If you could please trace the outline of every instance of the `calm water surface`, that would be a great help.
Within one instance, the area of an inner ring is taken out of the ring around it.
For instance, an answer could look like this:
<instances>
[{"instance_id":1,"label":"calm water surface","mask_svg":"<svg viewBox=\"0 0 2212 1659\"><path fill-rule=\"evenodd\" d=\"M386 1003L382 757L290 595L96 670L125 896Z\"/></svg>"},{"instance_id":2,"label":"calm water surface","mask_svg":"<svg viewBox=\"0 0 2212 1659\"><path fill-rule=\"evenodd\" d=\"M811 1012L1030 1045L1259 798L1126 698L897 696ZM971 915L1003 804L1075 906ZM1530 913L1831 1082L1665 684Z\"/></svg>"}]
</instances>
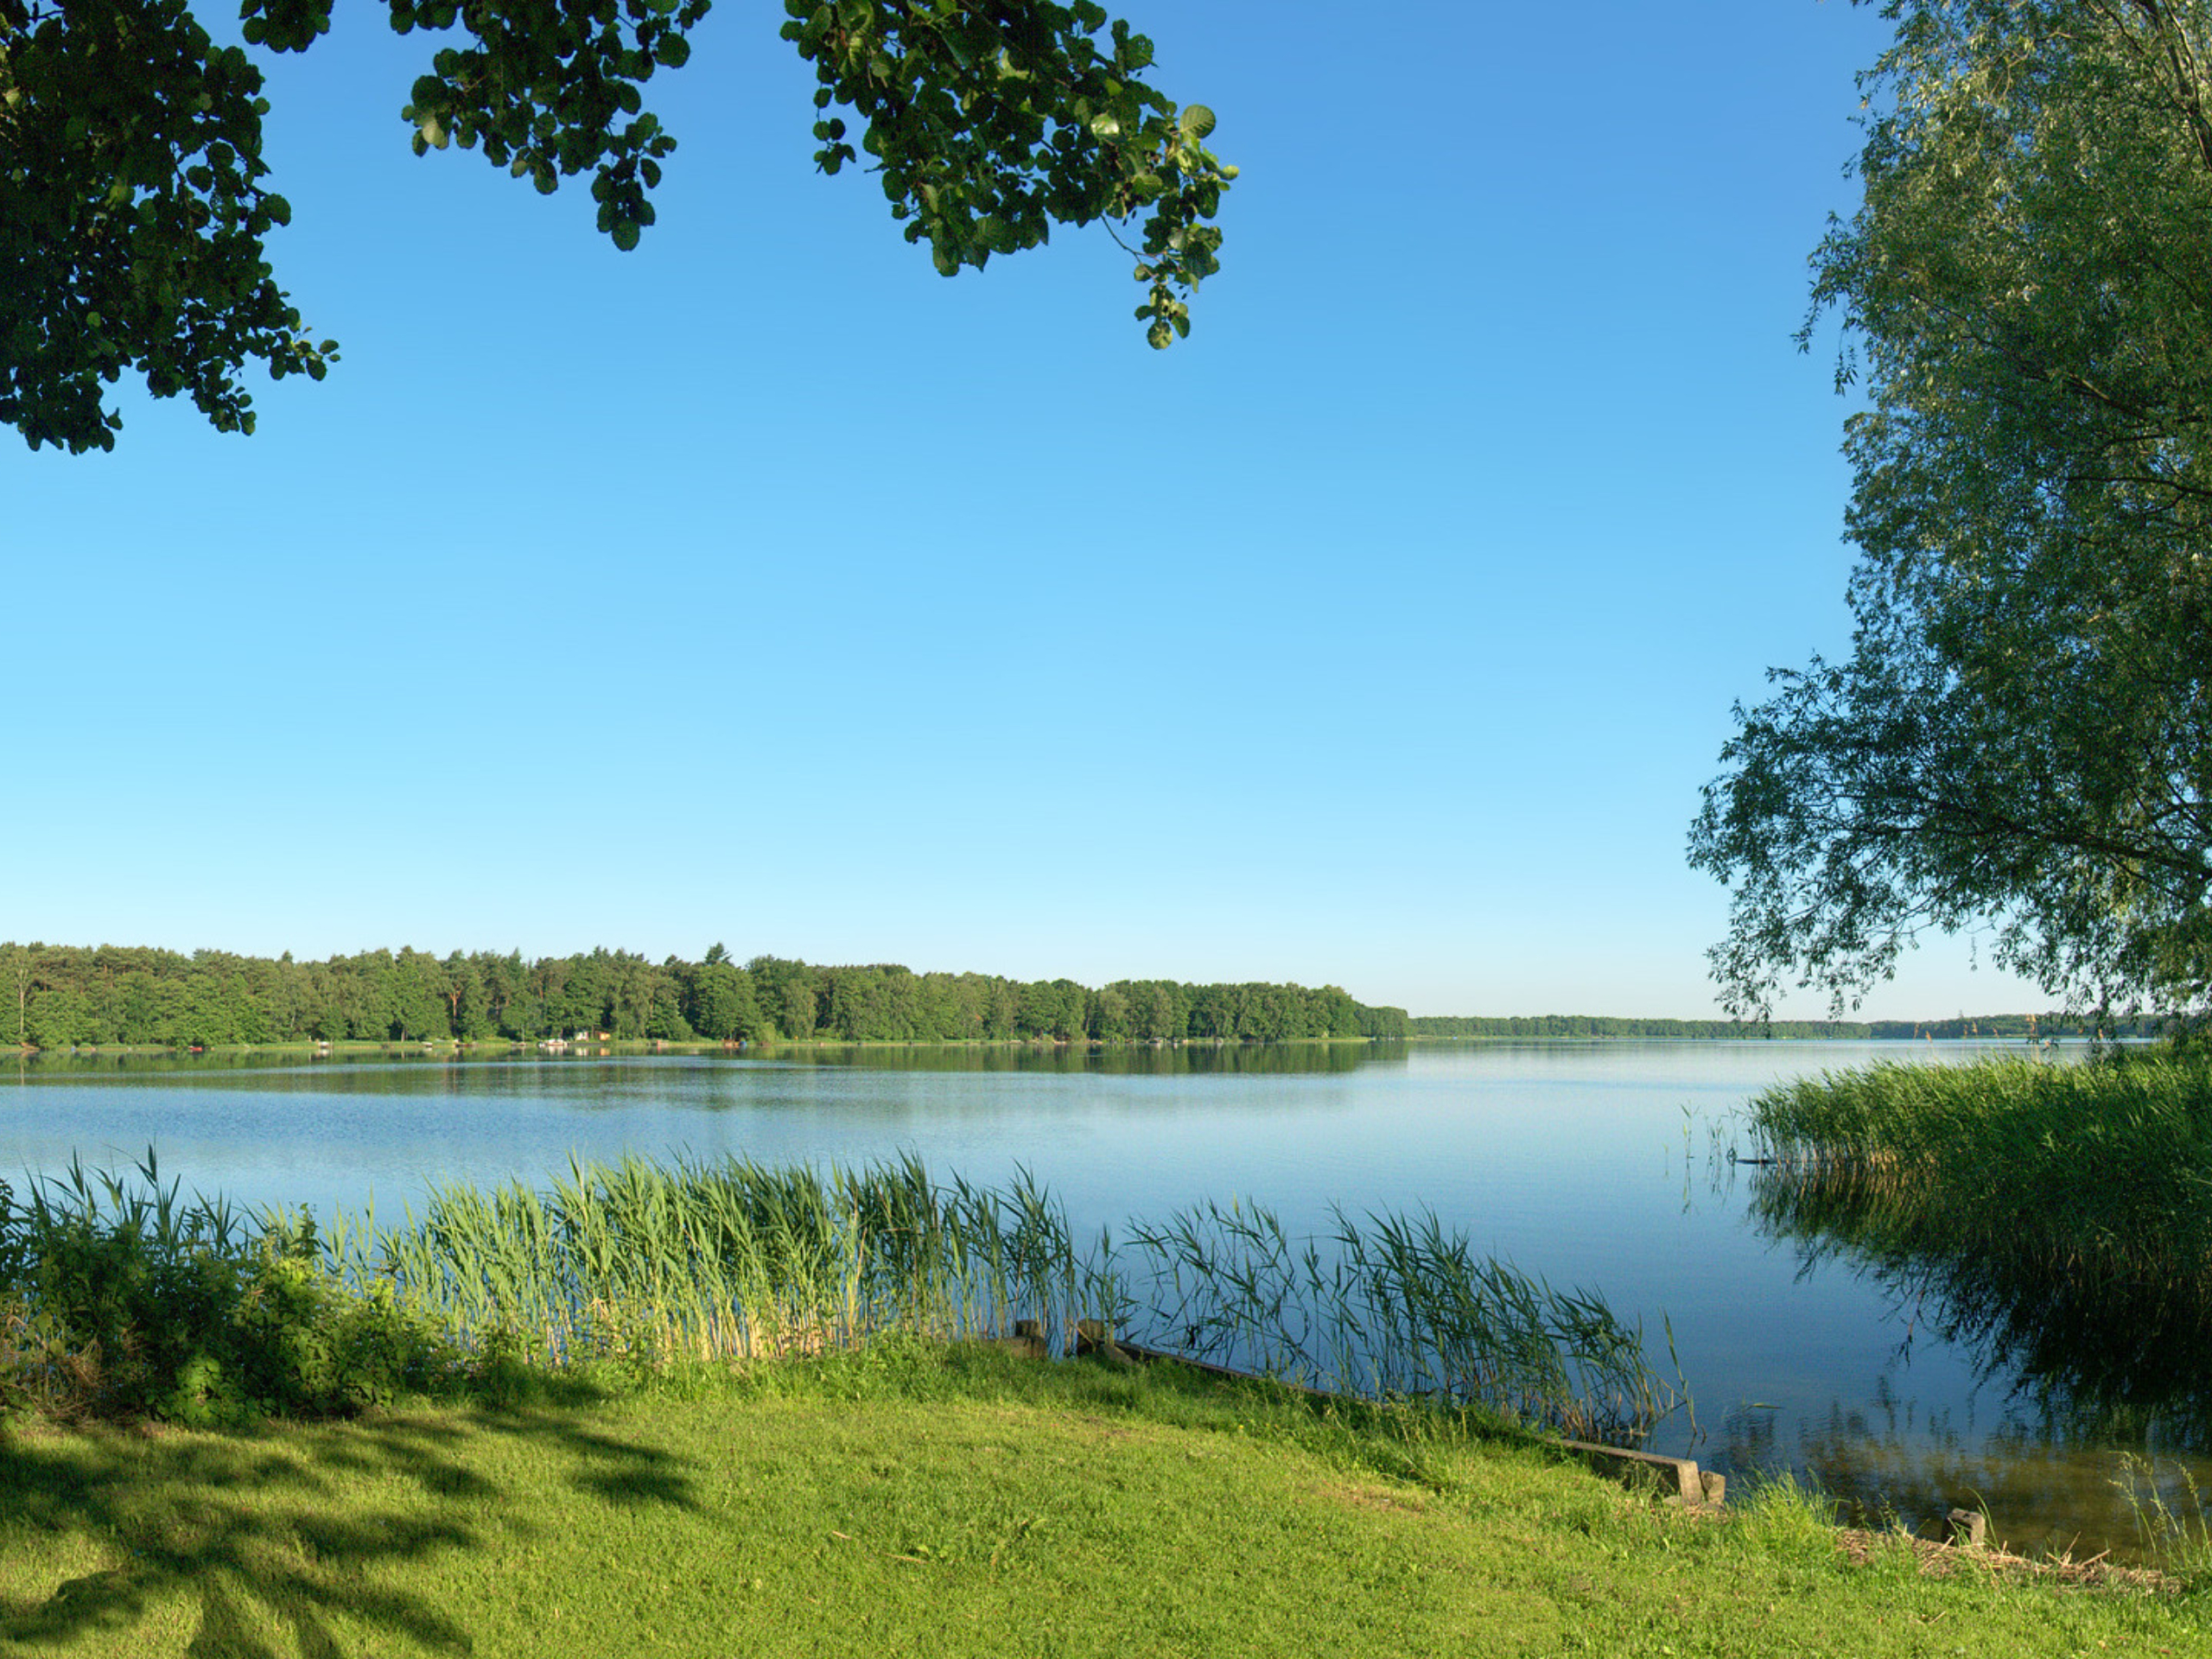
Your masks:
<instances>
[{"instance_id":1,"label":"calm water surface","mask_svg":"<svg viewBox=\"0 0 2212 1659\"><path fill-rule=\"evenodd\" d=\"M1600 1288L1618 1313L1640 1315L1660 1357L1670 1330L1696 1408L1662 1430L1662 1444L1732 1473L1788 1467L1909 1522L1985 1501L2008 1541L2126 1550L2133 1524L2113 1484L2124 1450L2152 1453L2170 1485L2187 1469L2212 1487L2212 1460L2157 1427L2060 1421L1966 1350L1929 1334L1940 1319L1841 1254L1820 1256L1765 1235L1746 1211L1751 1173L1729 1164L1747 1098L1777 1079L1883 1058L1953 1064L1993 1052L1984 1045L1608 1042L1056 1053L1047 1051L871 1051L763 1060L702 1057L345 1059L274 1065L82 1058L27 1061L0 1073L0 1172L58 1170L71 1160L123 1169L156 1147L164 1177L242 1203L374 1208L388 1223L432 1180L538 1180L574 1157L738 1154L767 1163L861 1164L914 1151L936 1172L995 1182L1025 1166L1061 1198L1079 1236L1135 1218L1160 1219L1202 1198L1262 1201L1296 1231L1325 1231L1332 1205L1353 1211L1430 1208L1485 1250L1553 1281Z\"/></svg>"}]
</instances>

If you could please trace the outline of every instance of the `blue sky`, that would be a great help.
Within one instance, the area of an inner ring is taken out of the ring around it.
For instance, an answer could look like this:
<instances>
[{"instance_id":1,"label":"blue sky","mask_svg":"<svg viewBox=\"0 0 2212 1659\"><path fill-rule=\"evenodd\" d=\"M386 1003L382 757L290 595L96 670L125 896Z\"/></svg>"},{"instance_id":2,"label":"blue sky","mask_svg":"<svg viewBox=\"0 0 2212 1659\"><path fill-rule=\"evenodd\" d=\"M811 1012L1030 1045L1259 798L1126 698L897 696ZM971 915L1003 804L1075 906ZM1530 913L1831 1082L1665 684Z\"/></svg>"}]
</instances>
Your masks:
<instances>
[{"instance_id":1,"label":"blue sky","mask_svg":"<svg viewBox=\"0 0 2212 1659\"><path fill-rule=\"evenodd\" d=\"M641 250L617 254L577 181L548 200L459 149L415 159L397 110L433 46L342 8L334 36L271 70L269 156L296 215L270 252L313 327L343 346L329 379L266 387L254 438L217 435L185 404L130 397L113 455L0 449L17 762L0 832L0 936L320 955L372 946L790 955L1046 976L1326 981L1419 1013L1712 1013L1703 951L1725 927L1725 893L1683 865L1683 836L1739 696L1848 635L1832 341L1798 354L1808 249L1850 196L1853 74L1878 48L1879 19L1829 0L1712 0L1691 8L1409 3L1377 15L1293 0L1139 9L1168 93L1217 110L1216 150L1244 169L1223 212L1224 270L1198 296L1192 339L1164 354L1144 346L1128 256L1092 233L946 281L898 236L869 178L812 172L809 72L774 35L780 7L727 0L648 99L682 141ZM1917 952L1869 1009L1897 1015L2041 1005L2044 999L1942 944Z\"/></svg>"}]
</instances>

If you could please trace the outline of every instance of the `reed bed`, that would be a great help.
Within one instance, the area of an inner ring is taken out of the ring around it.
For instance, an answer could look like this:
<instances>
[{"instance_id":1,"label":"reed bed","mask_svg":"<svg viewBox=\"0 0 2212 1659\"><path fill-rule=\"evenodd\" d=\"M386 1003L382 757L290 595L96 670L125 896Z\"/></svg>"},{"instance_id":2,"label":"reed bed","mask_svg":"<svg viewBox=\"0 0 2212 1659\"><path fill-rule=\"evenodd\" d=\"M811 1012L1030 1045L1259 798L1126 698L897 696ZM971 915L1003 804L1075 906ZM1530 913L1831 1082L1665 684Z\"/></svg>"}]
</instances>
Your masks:
<instances>
[{"instance_id":1,"label":"reed bed","mask_svg":"<svg viewBox=\"0 0 2212 1659\"><path fill-rule=\"evenodd\" d=\"M1752 1125L1777 1180L1901 1207L1950 1211L1949 1225L1986 1234L1989 1247L2056 1274L2108 1274L2156 1281L2212 1303L2212 1065L2164 1053L2062 1065L2007 1058L1961 1067L1884 1065L1777 1085L1753 1101Z\"/></svg>"},{"instance_id":2,"label":"reed bed","mask_svg":"<svg viewBox=\"0 0 2212 1659\"><path fill-rule=\"evenodd\" d=\"M1580 1439L1638 1439L1688 1401L1678 1371L1670 1385L1649 1362L1640 1325L1624 1322L1593 1290L1564 1291L1471 1249L1465 1233L1447 1230L1434 1213L1370 1215L1363 1223L1332 1209L1333 1231L1326 1239L1295 1239L1265 1206L1203 1205L1160 1226L1133 1228L1134 1253L1146 1264L1144 1318L1156 1344L1327 1391L1425 1401L1450 1409L1477 1406Z\"/></svg>"},{"instance_id":3,"label":"reed bed","mask_svg":"<svg viewBox=\"0 0 2212 1659\"><path fill-rule=\"evenodd\" d=\"M1330 1236L1294 1239L1268 1210L1205 1205L1162 1224L1078 1242L1058 1203L1026 1172L1001 1188L934 1180L913 1157L852 1171L771 1168L742 1160L572 1163L546 1186L440 1185L396 1226L341 1215L324 1224L280 1208L249 1219L219 1203L184 1204L160 1188L149 1157L149 1197L73 1170L68 1182L35 1184L29 1206L11 1206L0 1188L0 1300L24 1310L54 1275L10 1270L10 1261L60 1262L52 1241L118 1220L173 1239L172 1254L315 1263L323 1284L397 1311L410 1331L431 1331L456 1363L562 1369L611 1361L639 1370L820 1352L893 1330L956 1341L1033 1331L1065 1352L1081 1319L1100 1319L1130 1341L1329 1391L1474 1408L1580 1435L1643 1433L1681 1401L1648 1362L1640 1327L1618 1319L1594 1292L1564 1293L1474 1251L1433 1216L1337 1217Z\"/></svg>"},{"instance_id":4,"label":"reed bed","mask_svg":"<svg viewBox=\"0 0 2212 1659\"><path fill-rule=\"evenodd\" d=\"M809 1169L774 1169L741 1160L660 1165L632 1157L613 1166L575 1163L543 1192L515 1182L487 1191L461 1183L434 1187L423 1216L391 1230L355 1230L330 1266L354 1281L385 1279L469 1343L516 1344L550 1363L613 1357L657 1365L676 1360L738 1360L823 1351L893 1327L944 1339L1002 1334L1022 1319L1059 1331L1082 1317L1113 1316L1115 1292L1074 1247L1058 1205L1025 1173L1002 1190L958 1181L939 1188L915 1159L822 1176Z\"/></svg>"},{"instance_id":5,"label":"reed bed","mask_svg":"<svg viewBox=\"0 0 2212 1659\"><path fill-rule=\"evenodd\" d=\"M944 1338L1003 1337L1025 1320L1063 1351L1080 1319L1099 1319L1134 1342L1329 1391L1481 1408L1575 1433L1641 1433L1681 1401L1647 1362L1640 1328L1618 1319L1594 1292L1564 1293L1475 1252L1431 1215L1353 1222L1338 1211L1330 1238L1294 1240L1263 1207L1204 1205L1157 1226L1135 1224L1119 1249L1109 1234L1079 1247L1057 1204L1027 1174L1002 1191L956 1180L941 1188L911 1159L855 1172L776 1171L745 1162L575 1166L550 1190L438 1188L421 1221L375 1237L374 1253L337 1266L388 1277L470 1340L520 1340L556 1363L574 1357L721 1360L820 1351L892 1328Z\"/></svg>"},{"instance_id":6,"label":"reed bed","mask_svg":"<svg viewBox=\"0 0 2212 1659\"><path fill-rule=\"evenodd\" d=\"M2073 1412L2153 1414L2196 1444L2212 1429L2212 1065L2193 1058L2153 1053L2063 1065L2010 1058L1959 1067L1885 1065L1776 1086L1752 1103L1752 1128L1772 1166L1761 1170L1752 1192L1753 1213L1770 1233L1796 1239L1813 1257L1842 1252L1890 1285L1901 1301L1928 1310L1942 1333L1977 1345L1987 1367L2011 1367L2051 1406Z\"/></svg>"}]
</instances>

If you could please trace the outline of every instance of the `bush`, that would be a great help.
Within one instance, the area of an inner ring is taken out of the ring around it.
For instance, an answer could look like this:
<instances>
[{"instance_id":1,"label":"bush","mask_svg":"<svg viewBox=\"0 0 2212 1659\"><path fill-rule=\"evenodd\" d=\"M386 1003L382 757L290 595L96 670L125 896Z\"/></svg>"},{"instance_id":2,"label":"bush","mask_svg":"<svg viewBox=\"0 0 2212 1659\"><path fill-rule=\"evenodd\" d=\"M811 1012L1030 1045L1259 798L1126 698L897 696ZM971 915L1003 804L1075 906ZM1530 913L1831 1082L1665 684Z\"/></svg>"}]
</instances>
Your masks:
<instances>
[{"instance_id":1,"label":"bush","mask_svg":"<svg viewBox=\"0 0 2212 1659\"><path fill-rule=\"evenodd\" d=\"M459 1357L425 1314L401 1302L390 1285L378 1282L360 1292L346 1287L320 1263L310 1218L297 1243L284 1249L268 1238L229 1323L239 1382L246 1400L259 1411L296 1415L350 1415L367 1408L388 1405L397 1395L430 1393L459 1370Z\"/></svg>"},{"instance_id":2,"label":"bush","mask_svg":"<svg viewBox=\"0 0 2212 1659\"><path fill-rule=\"evenodd\" d=\"M192 1425L235 1422L263 1414L348 1415L405 1392L428 1392L459 1369L434 1324L382 1285L355 1293L325 1267L312 1217L254 1229L223 1205L178 1204L175 1187L161 1188L150 1155L141 1169L148 1188L130 1193L105 1174L88 1179L79 1166L34 1189L23 1205L0 1182L0 1408L35 1409L61 1419L151 1416Z\"/></svg>"}]
</instances>

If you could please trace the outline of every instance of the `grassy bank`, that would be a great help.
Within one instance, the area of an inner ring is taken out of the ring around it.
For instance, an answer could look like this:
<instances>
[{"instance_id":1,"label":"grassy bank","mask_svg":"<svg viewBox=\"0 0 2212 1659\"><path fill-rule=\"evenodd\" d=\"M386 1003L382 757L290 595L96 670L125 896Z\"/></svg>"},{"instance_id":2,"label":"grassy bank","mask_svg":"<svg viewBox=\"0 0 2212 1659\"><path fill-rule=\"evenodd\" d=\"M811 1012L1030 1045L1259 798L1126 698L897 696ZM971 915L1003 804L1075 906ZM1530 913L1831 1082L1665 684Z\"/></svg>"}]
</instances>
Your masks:
<instances>
[{"instance_id":1,"label":"grassy bank","mask_svg":"<svg viewBox=\"0 0 2212 1659\"><path fill-rule=\"evenodd\" d=\"M1342 1227L1330 1259L1292 1243L1265 1211L1197 1211L1094 1251L1078 1248L1043 1192L935 1185L912 1163L830 1177L733 1164L580 1167L543 1189L448 1187L400 1228L313 1228L301 1217L245 1217L162 1189L151 1163L138 1184L73 1171L17 1199L0 1187L0 1656L738 1653L1691 1654L2190 1651L2206 1634L2202 1523L2173 1537L2175 1578L2083 1580L1878 1536L1847 1539L1790 1488L1744 1494L1725 1519L1670 1510L1591 1475L1535 1431L1574 1426L1648 1370L1639 1344L1592 1296L1560 1293L1476 1255L1430 1220L1384 1217ZM1161 1366L1020 1358L980 1338L1033 1319L1055 1349L1074 1319L1109 1310L1123 1325L1392 1396L1364 1402Z\"/></svg>"},{"instance_id":2,"label":"grassy bank","mask_svg":"<svg viewBox=\"0 0 2212 1659\"><path fill-rule=\"evenodd\" d=\"M514 1409L416 1408L346 1423L227 1431L17 1428L0 1437L0 1653L75 1656L775 1654L1842 1654L2192 1652L2205 1640L2208 1604L2196 1593L2023 1576L1876 1538L1849 1550L1802 1501L1782 1491L1716 1522L1657 1506L1529 1444L1422 1412L1337 1409L1166 1368L1140 1374L895 1339L833 1356L671 1374L642 1393Z\"/></svg>"}]
</instances>

